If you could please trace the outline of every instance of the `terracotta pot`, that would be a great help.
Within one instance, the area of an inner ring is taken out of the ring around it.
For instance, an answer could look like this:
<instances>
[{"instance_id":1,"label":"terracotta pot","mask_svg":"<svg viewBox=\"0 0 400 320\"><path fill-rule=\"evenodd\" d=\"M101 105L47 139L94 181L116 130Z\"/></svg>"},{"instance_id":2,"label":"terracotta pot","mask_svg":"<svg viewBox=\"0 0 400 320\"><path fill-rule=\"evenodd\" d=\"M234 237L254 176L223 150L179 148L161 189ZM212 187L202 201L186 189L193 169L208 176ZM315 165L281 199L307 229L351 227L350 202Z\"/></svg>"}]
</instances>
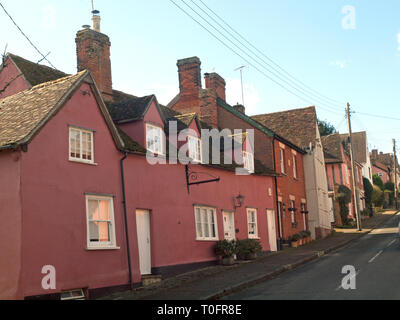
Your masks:
<instances>
[{"instance_id":1,"label":"terracotta pot","mask_svg":"<svg viewBox=\"0 0 400 320\"><path fill-rule=\"evenodd\" d=\"M226 266L230 266L234 264L235 262L235 260L233 256L229 257L226 257L222 258L222 265Z\"/></svg>"},{"instance_id":2,"label":"terracotta pot","mask_svg":"<svg viewBox=\"0 0 400 320\"><path fill-rule=\"evenodd\" d=\"M293 248L295 248L299 247L299 241L292 241L291 244Z\"/></svg>"}]
</instances>

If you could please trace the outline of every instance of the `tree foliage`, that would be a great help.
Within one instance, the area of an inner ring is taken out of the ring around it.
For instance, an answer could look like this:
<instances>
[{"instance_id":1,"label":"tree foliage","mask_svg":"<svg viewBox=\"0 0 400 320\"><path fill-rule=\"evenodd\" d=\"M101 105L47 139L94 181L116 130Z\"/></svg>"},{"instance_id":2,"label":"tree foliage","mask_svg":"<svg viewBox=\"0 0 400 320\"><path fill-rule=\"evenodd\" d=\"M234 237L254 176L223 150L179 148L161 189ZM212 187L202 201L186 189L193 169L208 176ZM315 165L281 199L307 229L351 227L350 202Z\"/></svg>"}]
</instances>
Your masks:
<instances>
[{"instance_id":1,"label":"tree foliage","mask_svg":"<svg viewBox=\"0 0 400 320\"><path fill-rule=\"evenodd\" d=\"M376 185L374 185L373 190L372 196L372 200L373 204L377 207L382 207L384 203L384 193L380 187Z\"/></svg>"},{"instance_id":2,"label":"tree foliage","mask_svg":"<svg viewBox=\"0 0 400 320\"><path fill-rule=\"evenodd\" d=\"M338 190L338 194L336 198L338 200L340 209L340 213L343 225L347 225L349 222L349 217L348 219L349 211L348 205L351 201L351 190L345 186L341 185Z\"/></svg>"},{"instance_id":3,"label":"tree foliage","mask_svg":"<svg viewBox=\"0 0 400 320\"><path fill-rule=\"evenodd\" d=\"M373 177L373 184L377 186L383 191L385 190L383 181L382 180L377 174L374 174Z\"/></svg>"},{"instance_id":4,"label":"tree foliage","mask_svg":"<svg viewBox=\"0 0 400 320\"><path fill-rule=\"evenodd\" d=\"M334 126L328 122L326 121L318 120L318 125L320 133L321 136L325 136L336 133L338 132Z\"/></svg>"},{"instance_id":5,"label":"tree foliage","mask_svg":"<svg viewBox=\"0 0 400 320\"><path fill-rule=\"evenodd\" d=\"M369 215L372 216L373 214L372 202L373 186L370 181L366 178L363 178L363 183L364 187L365 197L366 208L369 212Z\"/></svg>"}]
</instances>

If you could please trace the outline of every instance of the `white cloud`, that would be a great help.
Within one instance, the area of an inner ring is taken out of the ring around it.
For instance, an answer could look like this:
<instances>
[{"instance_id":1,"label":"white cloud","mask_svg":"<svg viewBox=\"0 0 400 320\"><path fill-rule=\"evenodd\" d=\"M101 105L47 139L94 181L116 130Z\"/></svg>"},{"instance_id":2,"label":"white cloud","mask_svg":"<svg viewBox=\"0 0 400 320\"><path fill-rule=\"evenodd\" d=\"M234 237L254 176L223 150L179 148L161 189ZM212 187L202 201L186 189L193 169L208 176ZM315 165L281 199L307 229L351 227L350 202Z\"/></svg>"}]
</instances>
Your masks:
<instances>
[{"instance_id":1,"label":"white cloud","mask_svg":"<svg viewBox=\"0 0 400 320\"><path fill-rule=\"evenodd\" d=\"M240 79L226 78L226 96L228 104L234 105L237 103L242 104L242 94L241 83ZM246 114L254 114L257 110L257 105L261 100L258 92L253 84L244 84L244 102L246 110Z\"/></svg>"},{"instance_id":2,"label":"white cloud","mask_svg":"<svg viewBox=\"0 0 400 320\"><path fill-rule=\"evenodd\" d=\"M331 61L329 64L330 66L337 67L341 69L344 69L347 63L346 61Z\"/></svg>"}]
</instances>

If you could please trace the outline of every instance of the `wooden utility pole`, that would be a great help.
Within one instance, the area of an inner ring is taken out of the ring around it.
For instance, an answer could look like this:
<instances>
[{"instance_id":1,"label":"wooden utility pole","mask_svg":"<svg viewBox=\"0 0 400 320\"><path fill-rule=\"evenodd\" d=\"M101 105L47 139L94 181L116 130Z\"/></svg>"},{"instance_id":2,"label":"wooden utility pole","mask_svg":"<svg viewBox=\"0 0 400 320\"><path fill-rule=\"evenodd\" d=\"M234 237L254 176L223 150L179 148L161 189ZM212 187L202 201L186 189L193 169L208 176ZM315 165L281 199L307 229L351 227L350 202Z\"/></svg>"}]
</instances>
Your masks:
<instances>
[{"instance_id":1,"label":"wooden utility pole","mask_svg":"<svg viewBox=\"0 0 400 320\"><path fill-rule=\"evenodd\" d=\"M357 222L357 227L359 231L362 231L361 221L360 217L359 208L358 189L356 181L355 161L354 160L353 143L351 124L350 105L348 102L346 110L348 122L349 135L350 153L351 163L351 167L353 182L353 192L355 211Z\"/></svg>"},{"instance_id":2,"label":"wooden utility pole","mask_svg":"<svg viewBox=\"0 0 400 320\"><path fill-rule=\"evenodd\" d=\"M397 140L393 139L393 153L394 171L394 195L395 205L396 211L398 208L398 195L397 178L397 165L396 148L396 141Z\"/></svg>"}]
</instances>

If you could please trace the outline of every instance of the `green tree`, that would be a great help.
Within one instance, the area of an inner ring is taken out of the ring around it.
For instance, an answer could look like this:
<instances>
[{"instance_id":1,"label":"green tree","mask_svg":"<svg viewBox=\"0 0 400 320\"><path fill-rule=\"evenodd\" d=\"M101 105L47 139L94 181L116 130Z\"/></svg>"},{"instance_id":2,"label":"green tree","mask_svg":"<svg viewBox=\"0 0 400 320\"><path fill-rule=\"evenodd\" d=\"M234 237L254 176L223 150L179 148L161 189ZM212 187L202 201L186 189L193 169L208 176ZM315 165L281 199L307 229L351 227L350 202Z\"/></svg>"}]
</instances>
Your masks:
<instances>
[{"instance_id":1,"label":"green tree","mask_svg":"<svg viewBox=\"0 0 400 320\"><path fill-rule=\"evenodd\" d=\"M373 185L371 183L367 178L363 178L363 182L365 194L365 200L367 209L371 217L373 215L372 200L373 189Z\"/></svg>"},{"instance_id":2,"label":"green tree","mask_svg":"<svg viewBox=\"0 0 400 320\"><path fill-rule=\"evenodd\" d=\"M373 184L377 186L383 191L385 190L383 181L382 180L376 173L374 176L373 174Z\"/></svg>"},{"instance_id":3,"label":"green tree","mask_svg":"<svg viewBox=\"0 0 400 320\"><path fill-rule=\"evenodd\" d=\"M318 125L320 133L321 136L325 136L336 133L338 132L334 126L328 122L327 121L323 121L318 119Z\"/></svg>"},{"instance_id":4,"label":"green tree","mask_svg":"<svg viewBox=\"0 0 400 320\"><path fill-rule=\"evenodd\" d=\"M336 197L337 200L339 201L340 213L343 225L348 225L349 221L348 216L349 215L349 211L348 204L351 203L351 190L342 184L338 189L338 193Z\"/></svg>"},{"instance_id":5,"label":"green tree","mask_svg":"<svg viewBox=\"0 0 400 320\"><path fill-rule=\"evenodd\" d=\"M372 196L372 200L373 204L377 207L382 207L384 203L384 193L379 186L375 185L374 184Z\"/></svg>"}]
</instances>

